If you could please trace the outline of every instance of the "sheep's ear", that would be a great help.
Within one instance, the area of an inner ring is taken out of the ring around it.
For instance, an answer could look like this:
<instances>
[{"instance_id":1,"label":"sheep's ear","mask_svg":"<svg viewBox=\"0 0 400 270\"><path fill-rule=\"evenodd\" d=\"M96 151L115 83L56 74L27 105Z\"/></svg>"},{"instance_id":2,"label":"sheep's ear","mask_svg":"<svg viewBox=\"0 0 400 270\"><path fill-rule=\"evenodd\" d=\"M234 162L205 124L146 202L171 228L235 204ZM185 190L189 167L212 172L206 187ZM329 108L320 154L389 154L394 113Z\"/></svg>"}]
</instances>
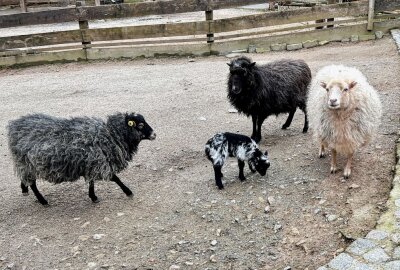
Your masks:
<instances>
[{"instance_id":1,"label":"sheep's ear","mask_svg":"<svg viewBox=\"0 0 400 270\"><path fill-rule=\"evenodd\" d=\"M256 62L253 62L247 66L250 68L251 68L255 66Z\"/></svg>"},{"instance_id":2,"label":"sheep's ear","mask_svg":"<svg viewBox=\"0 0 400 270\"><path fill-rule=\"evenodd\" d=\"M325 82L321 81L320 83L321 84L319 85L325 89L327 88L327 84Z\"/></svg>"},{"instance_id":3,"label":"sheep's ear","mask_svg":"<svg viewBox=\"0 0 400 270\"><path fill-rule=\"evenodd\" d=\"M357 82L353 81L349 83L349 89L350 89L354 88L357 84Z\"/></svg>"},{"instance_id":4,"label":"sheep's ear","mask_svg":"<svg viewBox=\"0 0 400 270\"><path fill-rule=\"evenodd\" d=\"M232 64L231 63L227 63L228 66L231 67L232 67Z\"/></svg>"}]
</instances>

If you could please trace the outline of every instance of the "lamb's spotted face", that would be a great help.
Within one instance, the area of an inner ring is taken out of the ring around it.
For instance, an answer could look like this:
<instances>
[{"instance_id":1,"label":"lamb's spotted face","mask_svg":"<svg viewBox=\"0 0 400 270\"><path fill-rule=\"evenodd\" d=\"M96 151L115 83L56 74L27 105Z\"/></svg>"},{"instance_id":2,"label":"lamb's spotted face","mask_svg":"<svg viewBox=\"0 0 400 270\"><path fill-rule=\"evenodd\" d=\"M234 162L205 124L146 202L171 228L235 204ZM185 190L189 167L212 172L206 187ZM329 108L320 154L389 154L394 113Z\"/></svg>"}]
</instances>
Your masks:
<instances>
[{"instance_id":1,"label":"lamb's spotted face","mask_svg":"<svg viewBox=\"0 0 400 270\"><path fill-rule=\"evenodd\" d=\"M249 158L249 165L252 171L256 171L262 176L264 176L265 175L267 170L270 166L270 163L268 157L268 153L266 150L265 153L263 153L258 149L257 148L250 160Z\"/></svg>"},{"instance_id":2,"label":"lamb's spotted face","mask_svg":"<svg viewBox=\"0 0 400 270\"><path fill-rule=\"evenodd\" d=\"M349 82L348 82L341 80L332 80L327 83L323 82L320 82L321 87L323 87L327 92L327 107L334 110L342 108L347 108L349 104L350 100L349 90L350 91L351 91L357 83L353 81Z\"/></svg>"}]
</instances>

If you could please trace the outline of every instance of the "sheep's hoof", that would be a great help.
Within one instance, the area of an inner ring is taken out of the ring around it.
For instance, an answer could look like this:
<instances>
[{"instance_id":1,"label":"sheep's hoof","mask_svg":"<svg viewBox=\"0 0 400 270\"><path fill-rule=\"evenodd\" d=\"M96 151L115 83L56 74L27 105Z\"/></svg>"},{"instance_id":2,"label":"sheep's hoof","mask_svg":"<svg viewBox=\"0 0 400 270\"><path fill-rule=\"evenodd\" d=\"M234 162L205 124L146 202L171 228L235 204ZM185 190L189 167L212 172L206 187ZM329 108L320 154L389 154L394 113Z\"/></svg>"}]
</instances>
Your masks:
<instances>
[{"instance_id":1,"label":"sheep's hoof","mask_svg":"<svg viewBox=\"0 0 400 270\"><path fill-rule=\"evenodd\" d=\"M223 190L224 188L224 186L222 185L220 186L218 186L219 191L220 190Z\"/></svg>"},{"instance_id":2,"label":"sheep's hoof","mask_svg":"<svg viewBox=\"0 0 400 270\"><path fill-rule=\"evenodd\" d=\"M319 154L319 158L325 158L326 156L325 152L320 152Z\"/></svg>"},{"instance_id":3,"label":"sheep's hoof","mask_svg":"<svg viewBox=\"0 0 400 270\"><path fill-rule=\"evenodd\" d=\"M337 172L337 168L335 167L331 167L330 171L332 173L330 174L335 174Z\"/></svg>"},{"instance_id":4,"label":"sheep's hoof","mask_svg":"<svg viewBox=\"0 0 400 270\"><path fill-rule=\"evenodd\" d=\"M91 198L92 202L95 203L99 203L100 201L98 197L94 197L96 198Z\"/></svg>"},{"instance_id":5,"label":"sheep's hoof","mask_svg":"<svg viewBox=\"0 0 400 270\"><path fill-rule=\"evenodd\" d=\"M290 126L288 125L286 125L284 124L281 129L285 130L286 129Z\"/></svg>"},{"instance_id":6,"label":"sheep's hoof","mask_svg":"<svg viewBox=\"0 0 400 270\"><path fill-rule=\"evenodd\" d=\"M132 192L130 194L126 194L127 197L132 198L134 196Z\"/></svg>"},{"instance_id":7,"label":"sheep's hoof","mask_svg":"<svg viewBox=\"0 0 400 270\"><path fill-rule=\"evenodd\" d=\"M242 182L246 180L247 179L243 176L239 176L239 178Z\"/></svg>"},{"instance_id":8,"label":"sheep's hoof","mask_svg":"<svg viewBox=\"0 0 400 270\"><path fill-rule=\"evenodd\" d=\"M343 175L344 179L349 179L350 175L350 173L346 174L346 173Z\"/></svg>"},{"instance_id":9,"label":"sheep's hoof","mask_svg":"<svg viewBox=\"0 0 400 270\"><path fill-rule=\"evenodd\" d=\"M303 129L303 131L301 132L306 133L308 132L308 127L307 129Z\"/></svg>"},{"instance_id":10,"label":"sheep's hoof","mask_svg":"<svg viewBox=\"0 0 400 270\"><path fill-rule=\"evenodd\" d=\"M47 201L45 200L39 200L39 203L43 205L44 206L48 206L49 205Z\"/></svg>"}]
</instances>

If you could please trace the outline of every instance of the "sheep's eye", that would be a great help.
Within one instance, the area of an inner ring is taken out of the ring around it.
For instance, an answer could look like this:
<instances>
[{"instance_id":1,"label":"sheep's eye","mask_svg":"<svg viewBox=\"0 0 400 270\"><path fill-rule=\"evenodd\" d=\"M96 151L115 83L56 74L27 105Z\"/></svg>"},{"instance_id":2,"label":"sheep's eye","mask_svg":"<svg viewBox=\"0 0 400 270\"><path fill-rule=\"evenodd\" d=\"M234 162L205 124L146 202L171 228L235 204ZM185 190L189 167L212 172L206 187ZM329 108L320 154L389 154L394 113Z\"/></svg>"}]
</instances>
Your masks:
<instances>
[{"instance_id":1,"label":"sheep's eye","mask_svg":"<svg viewBox=\"0 0 400 270\"><path fill-rule=\"evenodd\" d=\"M346 91L344 92L348 91L348 88L344 88L343 91Z\"/></svg>"},{"instance_id":2,"label":"sheep's eye","mask_svg":"<svg viewBox=\"0 0 400 270\"><path fill-rule=\"evenodd\" d=\"M142 123L141 122L138 126L139 129L143 129L144 128L144 124Z\"/></svg>"}]
</instances>

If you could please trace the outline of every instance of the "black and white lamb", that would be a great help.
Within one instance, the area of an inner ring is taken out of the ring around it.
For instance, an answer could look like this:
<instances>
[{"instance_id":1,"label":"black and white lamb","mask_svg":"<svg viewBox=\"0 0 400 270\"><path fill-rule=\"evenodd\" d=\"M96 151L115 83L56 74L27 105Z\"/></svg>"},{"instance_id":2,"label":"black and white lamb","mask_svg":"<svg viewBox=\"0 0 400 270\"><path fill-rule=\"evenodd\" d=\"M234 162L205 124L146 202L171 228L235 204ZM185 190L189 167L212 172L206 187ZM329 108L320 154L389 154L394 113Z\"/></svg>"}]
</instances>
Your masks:
<instances>
[{"instance_id":1,"label":"black and white lamb","mask_svg":"<svg viewBox=\"0 0 400 270\"><path fill-rule=\"evenodd\" d=\"M236 134L225 132L227 133L218 133L208 140L205 146L205 152L207 157L213 164L216 184L220 190L224 188L221 179L223 176L221 169L227 157L236 157L238 161L239 171L239 179L242 181L246 180L243 170L245 165L244 161L248 161L249 168L253 173L257 171L263 176L265 175L270 163L268 157L268 152L262 153L254 140L247 136Z\"/></svg>"},{"instance_id":2,"label":"black and white lamb","mask_svg":"<svg viewBox=\"0 0 400 270\"><path fill-rule=\"evenodd\" d=\"M288 117L281 129L285 129L289 127L298 106L305 114L305 121L303 129L303 133L307 132L308 128L308 124L306 104L306 100L308 89L311 79L311 71L307 64L301 60L280 60L259 66L246 57L241 57L231 61L228 65L230 66L230 72L228 80L228 98L230 102L239 112L252 117L253 127L251 138L258 142L261 140L261 127L265 119L271 115L277 115L283 113L289 113Z\"/></svg>"},{"instance_id":3,"label":"black and white lamb","mask_svg":"<svg viewBox=\"0 0 400 270\"><path fill-rule=\"evenodd\" d=\"M99 202L94 190L94 182L100 180L108 180L117 183L127 196L132 196L132 191L122 183L116 174L126 168L137 150L141 140L146 139L153 140L157 136L146 122L142 115L134 113L116 113L108 117L106 122L98 118L76 117L69 119L52 117L44 114L34 114L25 116L9 122L8 129L9 146L12 156L16 173L21 181L21 187L23 195L28 195L29 185L38 200L43 206L49 204L38 190L36 184L36 179L40 178L52 183L72 182L78 180L82 175L89 184L89 196L93 202Z\"/></svg>"}]
</instances>

